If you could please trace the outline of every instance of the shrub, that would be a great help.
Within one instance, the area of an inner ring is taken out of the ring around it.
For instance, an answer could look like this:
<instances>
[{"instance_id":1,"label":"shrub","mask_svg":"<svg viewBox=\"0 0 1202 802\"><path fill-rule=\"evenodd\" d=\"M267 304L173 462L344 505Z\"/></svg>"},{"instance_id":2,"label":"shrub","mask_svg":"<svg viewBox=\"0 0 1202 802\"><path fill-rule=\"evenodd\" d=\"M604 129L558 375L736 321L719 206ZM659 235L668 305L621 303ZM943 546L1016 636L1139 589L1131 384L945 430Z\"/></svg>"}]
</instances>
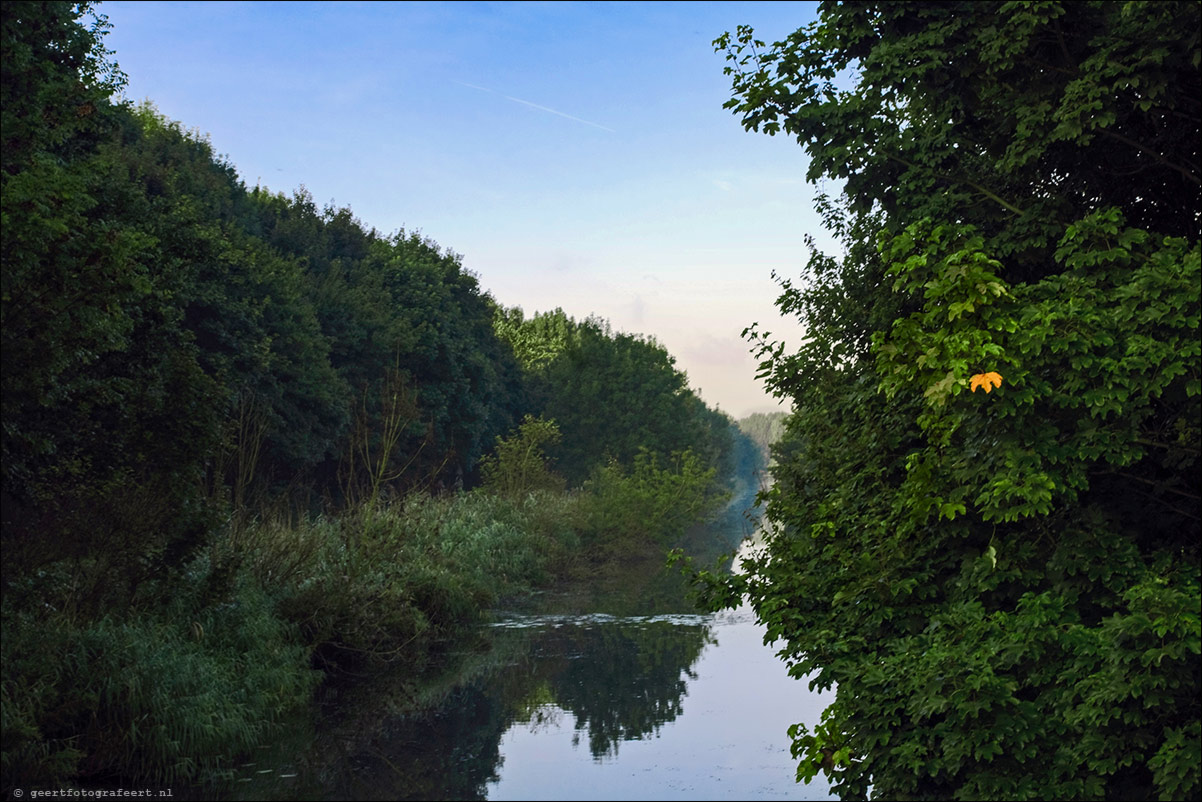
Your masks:
<instances>
[{"instance_id":1,"label":"shrub","mask_svg":"<svg viewBox=\"0 0 1202 802\"><path fill-rule=\"evenodd\" d=\"M584 511L591 540L603 548L616 545L627 539L648 538L665 545L682 536L689 526L713 513L725 501L727 494L720 490L715 480L716 469L703 467L701 460L690 450L676 455L673 466L661 467L655 454L642 450L635 459L633 468L627 473L616 461L598 469L584 486Z\"/></svg>"},{"instance_id":2,"label":"shrub","mask_svg":"<svg viewBox=\"0 0 1202 802\"><path fill-rule=\"evenodd\" d=\"M493 453L483 458L480 465L485 488L501 495L512 497L521 496L534 490L563 490L565 484L563 479L550 471L545 449L557 445L562 439L556 422L527 415L515 434L507 438L497 437Z\"/></svg>"},{"instance_id":3,"label":"shrub","mask_svg":"<svg viewBox=\"0 0 1202 802\"><path fill-rule=\"evenodd\" d=\"M3 767L6 789L20 784L57 784L74 779L117 778L171 784L223 769L262 740L287 711L307 702L318 678L292 630L275 616L269 598L244 574L233 583L231 596L217 605L199 606L211 570L207 557L198 558L183 574L171 605L123 617L111 616L82 623L46 607L40 614L4 606Z\"/></svg>"}]
</instances>

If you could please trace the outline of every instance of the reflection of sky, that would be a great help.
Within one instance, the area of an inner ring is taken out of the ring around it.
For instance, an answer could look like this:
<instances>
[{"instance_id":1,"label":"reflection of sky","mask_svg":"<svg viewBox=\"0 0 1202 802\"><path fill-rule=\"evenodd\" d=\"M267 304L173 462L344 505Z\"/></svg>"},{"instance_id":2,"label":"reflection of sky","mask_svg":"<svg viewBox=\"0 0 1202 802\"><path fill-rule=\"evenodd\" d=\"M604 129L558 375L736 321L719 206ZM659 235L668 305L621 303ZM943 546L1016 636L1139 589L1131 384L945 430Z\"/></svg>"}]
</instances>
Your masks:
<instances>
[{"instance_id":1,"label":"reflection of sky","mask_svg":"<svg viewBox=\"0 0 1202 802\"><path fill-rule=\"evenodd\" d=\"M106 41L129 78L128 97L151 98L166 116L210 134L216 152L227 154L245 181L289 193L304 183L319 204L349 205L364 223L381 231L418 230L458 253L499 301L532 312L561 307L579 319L595 312L619 329L654 335L673 353L705 400L737 416L775 408L754 381L755 364L739 334L752 321L784 339L796 340L797 326L776 317L771 271L795 277L805 259L804 235L820 233L800 147L786 137L747 133L723 105L730 93L722 55L713 52L712 39L746 22L768 41L782 38L814 17L814 4L789 2L485 3L171 3L111 0L100 7L115 27Z\"/></svg>"},{"instance_id":2,"label":"reflection of sky","mask_svg":"<svg viewBox=\"0 0 1202 802\"><path fill-rule=\"evenodd\" d=\"M784 664L762 640L763 630L748 614L719 617L712 630L718 642L707 647L692 668L697 678L689 680L681 717L664 724L654 737L620 743L616 758L593 759L585 737L575 739L575 722L572 714L556 710L536 726L515 723L502 738L499 782L488 787L489 800L520 799L712 799L831 799L825 779L818 777L808 785L794 783L796 763L790 755L786 728L795 723L816 724L834 695L810 693L806 683L788 678Z\"/></svg>"}]
</instances>

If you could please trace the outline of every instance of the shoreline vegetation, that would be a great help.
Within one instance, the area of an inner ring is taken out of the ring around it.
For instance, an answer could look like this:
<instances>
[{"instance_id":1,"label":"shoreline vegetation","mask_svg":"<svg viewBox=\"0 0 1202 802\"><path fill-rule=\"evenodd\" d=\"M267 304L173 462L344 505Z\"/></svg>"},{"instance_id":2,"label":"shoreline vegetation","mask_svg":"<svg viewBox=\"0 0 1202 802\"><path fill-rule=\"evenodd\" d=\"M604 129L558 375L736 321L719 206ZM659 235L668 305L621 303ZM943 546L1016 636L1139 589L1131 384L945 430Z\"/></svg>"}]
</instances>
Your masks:
<instances>
[{"instance_id":1,"label":"shoreline vegetation","mask_svg":"<svg viewBox=\"0 0 1202 802\"><path fill-rule=\"evenodd\" d=\"M125 80L102 43L108 24L90 2L4 3L2 94L3 259L2 656L3 788L186 785L219 776L311 700L325 678L350 679L384 666L418 675L440 647L485 618L491 606L555 584L621 574L636 561L658 560L697 523L722 510L732 478L755 470L761 453L728 415L703 403L665 349L651 337L614 331L603 318L573 319L560 310L531 314L496 303L457 254L414 232L382 234L335 205L319 208L303 186L290 197L245 184L203 135L118 97Z\"/></svg>"},{"instance_id":2,"label":"shoreline vegetation","mask_svg":"<svg viewBox=\"0 0 1202 802\"><path fill-rule=\"evenodd\" d=\"M683 471L667 468L641 478L614 470L573 490L490 485L436 496L420 490L394 501L375 500L333 515L233 517L193 559L159 582L140 604L96 618L44 603L38 608L30 597L51 582L68 583L65 566L10 586L5 595L5 773L25 785L92 787L125 780L194 787L218 782L255 748L277 736L289 718L315 705L318 688L358 683L382 672L412 674L415 682L439 655L484 622L497 604L527 602L535 592L631 579L663 568L667 546L687 541L688 529L722 513L730 497L706 482L682 489ZM688 543L711 558L737 543ZM705 496L705 504L688 504L688 490ZM662 522L651 539L647 522ZM747 444L747 458L752 461L760 452Z\"/></svg>"}]
</instances>

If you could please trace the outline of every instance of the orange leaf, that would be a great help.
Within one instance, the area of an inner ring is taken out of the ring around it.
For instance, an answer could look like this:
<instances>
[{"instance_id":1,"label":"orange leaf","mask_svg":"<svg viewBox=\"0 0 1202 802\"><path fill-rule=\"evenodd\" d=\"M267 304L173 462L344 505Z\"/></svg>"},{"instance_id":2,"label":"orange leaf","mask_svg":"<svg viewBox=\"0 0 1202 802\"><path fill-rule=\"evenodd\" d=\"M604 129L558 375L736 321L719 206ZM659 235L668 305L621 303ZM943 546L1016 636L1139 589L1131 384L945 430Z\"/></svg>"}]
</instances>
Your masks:
<instances>
[{"instance_id":1,"label":"orange leaf","mask_svg":"<svg viewBox=\"0 0 1202 802\"><path fill-rule=\"evenodd\" d=\"M987 394L991 392L993 388L1001 386L1003 377L995 371L973 375L970 380L970 388L973 393L980 387L984 389Z\"/></svg>"}]
</instances>

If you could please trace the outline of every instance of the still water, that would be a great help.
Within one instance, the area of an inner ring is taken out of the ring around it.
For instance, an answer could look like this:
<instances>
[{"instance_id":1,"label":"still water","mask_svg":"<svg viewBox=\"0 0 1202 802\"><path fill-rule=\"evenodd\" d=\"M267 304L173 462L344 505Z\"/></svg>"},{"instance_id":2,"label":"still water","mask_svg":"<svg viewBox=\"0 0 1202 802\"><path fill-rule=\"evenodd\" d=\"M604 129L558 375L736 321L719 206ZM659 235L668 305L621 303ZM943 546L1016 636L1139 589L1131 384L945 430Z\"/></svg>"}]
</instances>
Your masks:
<instances>
[{"instance_id":1,"label":"still water","mask_svg":"<svg viewBox=\"0 0 1202 802\"><path fill-rule=\"evenodd\" d=\"M830 698L808 690L807 683L790 678L749 609L699 616L682 600L631 606L625 592L598 598L544 599L536 612L500 612L472 644L449 656L442 684L416 683L411 677L383 677L328 702L310 732L298 734L307 744L264 753L234 780L234 797L279 799L666 800L832 799L822 776L807 785L797 783L786 730L797 721L813 726Z\"/></svg>"},{"instance_id":2,"label":"still water","mask_svg":"<svg viewBox=\"0 0 1202 802\"><path fill-rule=\"evenodd\" d=\"M795 761L789 756L787 728L795 722L816 723L828 701L787 676L784 665L762 641L763 631L748 610L714 616L669 616L638 618L528 619L501 624L532 629L536 661L567 662L563 671L535 704L509 723L498 744L498 763L483 792L488 800L571 799L829 799L826 783L817 779L808 786L794 783Z\"/></svg>"}]
</instances>

